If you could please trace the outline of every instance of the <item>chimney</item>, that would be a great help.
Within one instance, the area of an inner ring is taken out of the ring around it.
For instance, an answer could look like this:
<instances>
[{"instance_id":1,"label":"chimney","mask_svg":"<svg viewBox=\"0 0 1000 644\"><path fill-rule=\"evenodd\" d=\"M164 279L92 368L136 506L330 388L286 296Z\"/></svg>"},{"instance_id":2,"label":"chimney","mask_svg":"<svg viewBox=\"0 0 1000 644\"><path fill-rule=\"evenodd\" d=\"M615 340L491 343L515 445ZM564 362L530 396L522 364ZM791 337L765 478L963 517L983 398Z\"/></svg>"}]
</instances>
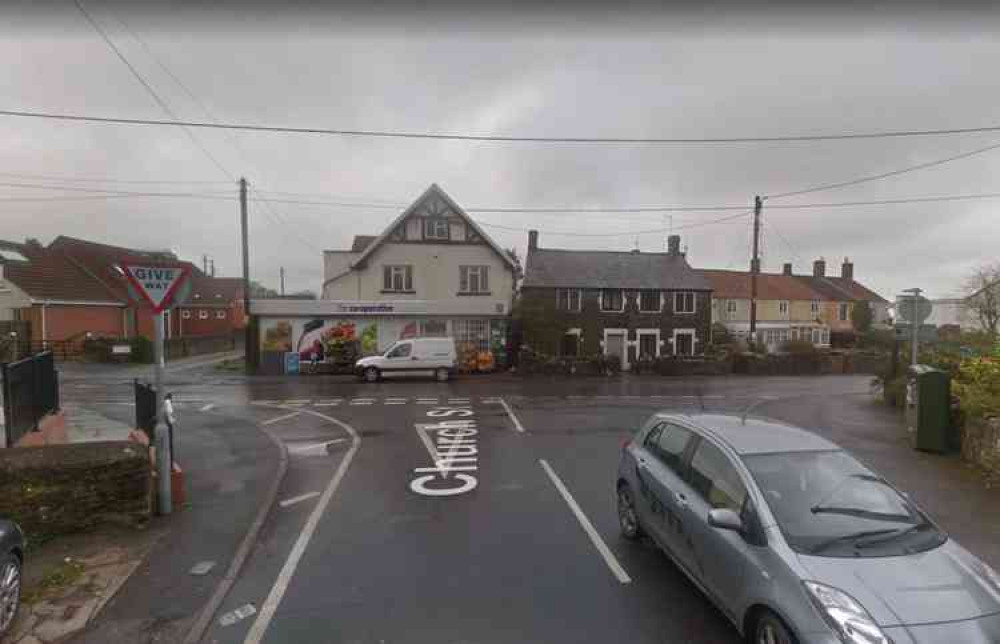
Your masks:
<instances>
[{"instance_id":1,"label":"chimney","mask_svg":"<svg viewBox=\"0 0 1000 644\"><path fill-rule=\"evenodd\" d=\"M760 273L760 258L756 258L751 260L750 271L752 273Z\"/></svg>"},{"instance_id":2,"label":"chimney","mask_svg":"<svg viewBox=\"0 0 1000 644\"><path fill-rule=\"evenodd\" d=\"M538 230L529 230L529 237L528 246L529 250L534 250L538 248Z\"/></svg>"},{"instance_id":3,"label":"chimney","mask_svg":"<svg viewBox=\"0 0 1000 644\"><path fill-rule=\"evenodd\" d=\"M787 262L783 264L783 270L782 274L788 276L793 275L793 266L791 262Z\"/></svg>"},{"instance_id":4,"label":"chimney","mask_svg":"<svg viewBox=\"0 0 1000 644\"><path fill-rule=\"evenodd\" d=\"M680 247L680 241L681 239L679 235L670 235L668 238L668 254L676 256L681 254Z\"/></svg>"},{"instance_id":5,"label":"chimney","mask_svg":"<svg viewBox=\"0 0 1000 644\"><path fill-rule=\"evenodd\" d=\"M825 272L826 266L825 261L822 257L819 259L814 261L813 266L813 276L818 277L825 277Z\"/></svg>"},{"instance_id":6,"label":"chimney","mask_svg":"<svg viewBox=\"0 0 1000 644\"><path fill-rule=\"evenodd\" d=\"M853 263L849 261L848 257L845 257L842 266L841 277L845 279L853 280Z\"/></svg>"}]
</instances>

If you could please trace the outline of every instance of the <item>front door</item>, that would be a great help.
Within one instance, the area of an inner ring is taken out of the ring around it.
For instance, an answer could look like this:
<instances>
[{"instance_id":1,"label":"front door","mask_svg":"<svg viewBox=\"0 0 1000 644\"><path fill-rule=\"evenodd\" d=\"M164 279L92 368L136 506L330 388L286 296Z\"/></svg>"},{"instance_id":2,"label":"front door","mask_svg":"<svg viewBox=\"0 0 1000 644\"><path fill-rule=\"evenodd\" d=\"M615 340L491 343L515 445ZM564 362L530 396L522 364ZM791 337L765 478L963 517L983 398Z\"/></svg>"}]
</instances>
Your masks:
<instances>
[{"instance_id":1,"label":"front door","mask_svg":"<svg viewBox=\"0 0 1000 644\"><path fill-rule=\"evenodd\" d=\"M693 331L680 331L675 334L674 341L674 351L676 355L689 356L694 354L694 335Z\"/></svg>"},{"instance_id":2,"label":"front door","mask_svg":"<svg viewBox=\"0 0 1000 644\"><path fill-rule=\"evenodd\" d=\"M608 356L617 355L621 361L621 365L623 369L627 366L625 351L625 342L626 338L624 331L619 332L606 332L605 353Z\"/></svg>"}]
</instances>

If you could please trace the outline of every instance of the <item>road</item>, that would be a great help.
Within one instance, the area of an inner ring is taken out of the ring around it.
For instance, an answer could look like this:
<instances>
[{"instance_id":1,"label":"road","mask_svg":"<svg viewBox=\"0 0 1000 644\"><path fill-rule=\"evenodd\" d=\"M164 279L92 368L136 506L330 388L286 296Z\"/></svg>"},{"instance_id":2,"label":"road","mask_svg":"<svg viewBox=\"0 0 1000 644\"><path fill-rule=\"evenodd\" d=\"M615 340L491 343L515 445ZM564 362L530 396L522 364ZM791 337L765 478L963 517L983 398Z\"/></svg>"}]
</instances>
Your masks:
<instances>
[{"instance_id":1,"label":"road","mask_svg":"<svg viewBox=\"0 0 1000 644\"><path fill-rule=\"evenodd\" d=\"M838 424L828 409L869 403L867 377L666 379L643 378L555 380L470 377L444 384L415 381L368 385L331 377L246 378L203 369L167 377L182 406L248 417L288 446L290 465L276 504L242 573L221 606L203 641L225 643L280 643L603 642L739 642L737 631L651 543L629 543L618 536L613 480L621 445L632 429L657 409L753 412L810 424L825 434L851 439L852 426ZM69 392L85 392L92 404L122 404L122 383L109 377L97 385L87 381L66 384ZM451 456L450 469L434 471L434 451ZM894 462L869 441L867 454L891 466ZM875 438L898 452L898 434Z\"/></svg>"}]
</instances>

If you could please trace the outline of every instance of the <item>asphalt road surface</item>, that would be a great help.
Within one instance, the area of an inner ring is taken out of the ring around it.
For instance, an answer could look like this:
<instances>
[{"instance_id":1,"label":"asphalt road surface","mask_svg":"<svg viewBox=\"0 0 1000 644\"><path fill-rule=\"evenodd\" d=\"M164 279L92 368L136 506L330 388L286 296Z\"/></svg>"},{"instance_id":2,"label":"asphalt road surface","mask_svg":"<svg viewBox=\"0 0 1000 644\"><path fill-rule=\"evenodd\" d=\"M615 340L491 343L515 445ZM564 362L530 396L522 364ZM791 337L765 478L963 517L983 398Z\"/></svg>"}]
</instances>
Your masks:
<instances>
[{"instance_id":1,"label":"asphalt road surface","mask_svg":"<svg viewBox=\"0 0 1000 644\"><path fill-rule=\"evenodd\" d=\"M204 640L223 643L309 643L708 642L739 642L736 630L651 543L631 543L619 538L613 484L621 446L633 428L661 409L727 411L771 409L770 416L807 415L817 400L854 399L868 395L868 377L667 379L651 378L552 380L469 378L443 384L417 381L369 385L325 377L245 379L205 369L168 380L182 406L211 405L252 419L287 445L291 464L276 505L240 578L225 599ZM86 393L96 403L120 386L107 379L107 387ZM434 467L436 453L447 457L447 466Z\"/></svg>"}]
</instances>

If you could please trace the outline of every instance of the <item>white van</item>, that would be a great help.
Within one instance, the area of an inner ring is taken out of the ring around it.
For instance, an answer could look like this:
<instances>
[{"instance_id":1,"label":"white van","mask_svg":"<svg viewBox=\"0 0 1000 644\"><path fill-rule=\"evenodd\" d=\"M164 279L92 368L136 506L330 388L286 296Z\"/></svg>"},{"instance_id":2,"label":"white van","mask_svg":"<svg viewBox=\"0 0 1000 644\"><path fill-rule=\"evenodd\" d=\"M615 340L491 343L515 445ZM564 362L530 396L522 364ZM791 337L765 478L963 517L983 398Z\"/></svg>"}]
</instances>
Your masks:
<instances>
[{"instance_id":1,"label":"white van","mask_svg":"<svg viewBox=\"0 0 1000 644\"><path fill-rule=\"evenodd\" d=\"M447 381L457 369L457 355L454 339L449 337L434 337L432 338L415 338L397 341L382 354L363 358L356 362L355 370L359 377L368 382L375 382L382 378L415 375L433 376L438 381Z\"/></svg>"}]
</instances>

